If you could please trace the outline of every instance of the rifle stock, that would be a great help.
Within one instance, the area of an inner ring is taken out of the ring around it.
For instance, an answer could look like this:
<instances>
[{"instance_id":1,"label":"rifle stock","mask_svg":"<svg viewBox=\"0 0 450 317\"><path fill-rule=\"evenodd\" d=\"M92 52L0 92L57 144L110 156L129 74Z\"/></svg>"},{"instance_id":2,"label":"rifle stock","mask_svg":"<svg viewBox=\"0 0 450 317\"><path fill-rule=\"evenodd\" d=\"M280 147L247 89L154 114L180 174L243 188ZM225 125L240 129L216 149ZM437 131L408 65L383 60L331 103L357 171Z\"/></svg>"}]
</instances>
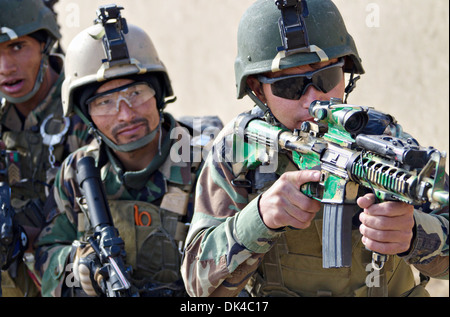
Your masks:
<instances>
[{"instance_id":1,"label":"rifle stock","mask_svg":"<svg viewBox=\"0 0 450 317\"><path fill-rule=\"evenodd\" d=\"M89 217L92 226L95 230L94 236L89 237L88 241L98 256L103 266L101 271L104 275L106 294L109 297L122 297L135 296L130 292L131 285L129 281L130 268L126 267L123 260L125 258L124 243L117 230L114 225L104 191L99 172L92 157L86 156L79 160L77 164L77 180L84 193L89 213Z\"/></svg>"},{"instance_id":2,"label":"rifle stock","mask_svg":"<svg viewBox=\"0 0 450 317\"><path fill-rule=\"evenodd\" d=\"M343 104L337 99L329 102L313 102L310 107L310 114L316 118L314 122L304 122L300 130L291 131L285 128L277 127L249 114L243 114L236 121L235 132L244 142L248 152L253 150L262 151L267 155L258 154L250 158L256 162L246 161L247 166L261 165L266 166L278 161L272 156L276 152L290 151L294 161L300 170L307 169L317 169L321 171L321 179L319 183L302 185L301 191L307 195L322 202L324 206L322 250L324 268L351 266L351 236L352 218L356 211L356 200L361 187L371 189L379 201L395 200L405 202L412 205L421 205L428 202L433 210L448 206L449 194L445 187L445 153L432 148L421 147L413 138L401 139L386 135L371 135L363 134L365 128L370 120L368 108ZM377 269L382 267L385 256L374 253L373 267Z\"/></svg>"}]
</instances>

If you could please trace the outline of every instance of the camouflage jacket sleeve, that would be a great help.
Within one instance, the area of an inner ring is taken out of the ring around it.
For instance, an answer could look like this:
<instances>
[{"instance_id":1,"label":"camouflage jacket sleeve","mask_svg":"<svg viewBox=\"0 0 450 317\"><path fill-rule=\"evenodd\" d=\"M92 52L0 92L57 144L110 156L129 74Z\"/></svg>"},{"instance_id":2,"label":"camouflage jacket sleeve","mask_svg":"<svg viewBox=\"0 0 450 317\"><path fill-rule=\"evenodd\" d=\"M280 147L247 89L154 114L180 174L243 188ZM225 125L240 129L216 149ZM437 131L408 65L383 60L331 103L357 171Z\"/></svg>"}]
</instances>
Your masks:
<instances>
[{"instance_id":1,"label":"camouflage jacket sleeve","mask_svg":"<svg viewBox=\"0 0 450 317\"><path fill-rule=\"evenodd\" d=\"M41 279L42 290L41 291L43 296L60 296L65 283L73 283L74 279L66 272L71 272L70 264L68 260L72 249L72 242L80 238L77 227L79 207L75 200L75 196L80 196L79 191L76 185L76 169L73 164L76 160L77 154L81 151L77 151L69 156L64 162L57 175L53 189L49 196L46 206L48 213L48 224L42 231L36 243L36 260L35 269Z\"/></svg>"},{"instance_id":2,"label":"camouflage jacket sleeve","mask_svg":"<svg viewBox=\"0 0 450 317\"><path fill-rule=\"evenodd\" d=\"M258 209L259 196L249 202L247 189L232 186L231 181L236 177L233 172L233 166L227 160L227 156L232 155L228 151L233 148L233 143L230 123L217 138L200 175L197 185L195 211L187 241L187 245L181 269L187 291L192 296L236 296L244 287L246 283L258 266L263 256L267 252L281 233L267 228L262 221Z\"/></svg>"},{"instance_id":3,"label":"camouflage jacket sleeve","mask_svg":"<svg viewBox=\"0 0 450 317\"><path fill-rule=\"evenodd\" d=\"M444 211L434 212L429 214L418 210L414 210L415 226L415 237L410 251L407 255L403 257L408 263L413 265L421 272L425 275L430 277L449 280L449 238L448 234L449 228L448 206Z\"/></svg>"},{"instance_id":4,"label":"camouflage jacket sleeve","mask_svg":"<svg viewBox=\"0 0 450 317\"><path fill-rule=\"evenodd\" d=\"M448 280L449 276L449 215L448 206L440 210L431 212L428 208L423 208L426 212L416 209L414 212L415 225L414 230L415 237L409 252L402 257L406 262L413 265L423 274L430 277ZM401 125L398 124L389 128L392 134L399 137L407 138L412 137L402 129ZM445 187L448 192L448 175L446 175L446 182Z\"/></svg>"}]
</instances>

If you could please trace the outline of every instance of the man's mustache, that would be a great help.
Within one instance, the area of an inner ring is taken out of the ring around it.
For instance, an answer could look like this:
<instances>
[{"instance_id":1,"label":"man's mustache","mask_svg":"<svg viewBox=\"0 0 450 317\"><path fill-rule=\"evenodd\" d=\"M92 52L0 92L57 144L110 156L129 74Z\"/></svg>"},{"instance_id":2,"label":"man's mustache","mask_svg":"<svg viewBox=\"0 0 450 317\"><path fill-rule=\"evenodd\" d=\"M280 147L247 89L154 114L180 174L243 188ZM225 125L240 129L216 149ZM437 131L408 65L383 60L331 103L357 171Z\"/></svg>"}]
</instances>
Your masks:
<instances>
[{"instance_id":1,"label":"man's mustache","mask_svg":"<svg viewBox=\"0 0 450 317\"><path fill-rule=\"evenodd\" d=\"M149 123L147 119L143 118L137 118L127 123L122 123L116 126L112 129L112 134L116 141L117 143L118 139L118 135L119 131L129 126L138 124L143 123L145 124L147 130L146 132L147 134L150 133L149 128Z\"/></svg>"}]
</instances>

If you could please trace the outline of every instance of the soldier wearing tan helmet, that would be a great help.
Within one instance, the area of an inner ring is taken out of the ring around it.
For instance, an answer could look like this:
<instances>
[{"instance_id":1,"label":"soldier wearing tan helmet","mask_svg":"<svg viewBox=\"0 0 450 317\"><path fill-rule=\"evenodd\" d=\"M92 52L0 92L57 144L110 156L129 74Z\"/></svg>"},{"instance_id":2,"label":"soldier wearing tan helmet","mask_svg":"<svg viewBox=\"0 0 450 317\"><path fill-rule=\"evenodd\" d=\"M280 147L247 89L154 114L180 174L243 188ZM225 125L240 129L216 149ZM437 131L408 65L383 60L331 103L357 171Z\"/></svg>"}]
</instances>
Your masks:
<instances>
[{"instance_id":1,"label":"soldier wearing tan helmet","mask_svg":"<svg viewBox=\"0 0 450 317\"><path fill-rule=\"evenodd\" d=\"M93 157L100 172L113 222L124 242L125 257L124 262L133 269L129 276L130 294L142 296L183 296L185 293L179 270L181 263L180 243L184 242L191 203L191 193L194 187L198 165L189 160L191 139L189 132L165 110L166 104L175 100L167 70L160 58L150 38L144 30L134 25L128 24L121 14L122 7L112 5L99 7L97 23L80 33L71 41L67 49L65 70L66 76L62 90L62 98L65 115L76 112L89 126L96 139L91 144L73 153L66 161L56 179L57 188L52 194L56 202L58 215L40 236L37 258L42 260L40 270L43 276L42 292L44 296L104 296L108 293L108 279L101 275L99 259L87 241L93 230L90 219L90 211L83 201L83 192L76 178L77 163L88 156ZM174 158L172 148L177 138L187 140L188 147L181 149L181 157L187 154L188 160ZM71 228L62 234L62 228Z\"/></svg>"},{"instance_id":2,"label":"soldier wearing tan helmet","mask_svg":"<svg viewBox=\"0 0 450 317\"><path fill-rule=\"evenodd\" d=\"M61 37L54 13L40 0L5 1L0 0L0 96L1 102L0 119L1 153L2 171L2 181L11 186L11 207L15 211L14 222L14 240L3 250L10 250L4 258L2 265L2 287L4 296L33 296L37 294L40 282L33 273L33 279L28 278L27 268L23 265L22 258L31 270L34 262L32 252L34 238L45 223L47 216L42 209L59 165L68 154L86 143L90 138L86 127L77 116L64 117L61 102L61 86L64 76L62 69L63 65L63 57L52 53L55 44Z\"/></svg>"},{"instance_id":3,"label":"soldier wearing tan helmet","mask_svg":"<svg viewBox=\"0 0 450 317\"><path fill-rule=\"evenodd\" d=\"M299 170L290 153L275 152L278 164L276 171L267 172L264 167L254 163L258 148L250 146L241 153L233 151L246 142L236 132L238 119L233 119L214 141L213 148L199 177L194 215L187 238L182 273L188 294L192 296L236 296L245 288L246 293L255 296L425 296L427 292L424 287L429 276L448 279L448 208L431 215L429 209L415 210L413 206L396 201L376 204L373 194L361 193L352 219L351 244L351 267L322 268L322 233L323 205L299 191L302 184L320 181L320 170ZM300 129L303 122L314 120L308 109L315 100L327 102L334 98L345 99L355 86L356 75L365 73L353 39L348 33L339 10L331 0L258 0L243 14L237 36L238 53L235 62L236 85L238 99L248 95L257 105L248 113L271 124L291 130ZM371 253L368 249L391 255L382 268L371 273ZM400 137L401 127L393 121L380 129ZM423 273L421 282L416 285L410 264L414 264ZM345 73L349 74L349 83L345 82Z\"/></svg>"}]
</instances>

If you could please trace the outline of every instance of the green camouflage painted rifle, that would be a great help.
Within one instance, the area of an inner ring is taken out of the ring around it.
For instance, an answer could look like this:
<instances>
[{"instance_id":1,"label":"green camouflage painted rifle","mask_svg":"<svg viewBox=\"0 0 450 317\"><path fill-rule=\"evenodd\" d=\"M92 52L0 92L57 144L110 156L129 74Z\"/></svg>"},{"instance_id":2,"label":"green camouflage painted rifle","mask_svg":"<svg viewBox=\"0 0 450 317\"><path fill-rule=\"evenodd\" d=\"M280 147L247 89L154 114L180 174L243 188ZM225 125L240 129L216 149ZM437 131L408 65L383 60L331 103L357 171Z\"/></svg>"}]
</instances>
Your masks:
<instances>
[{"instance_id":1,"label":"green camouflage painted rifle","mask_svg":"<svg viewBox=\"0 0 450 317\"><path fill-rule=\"evenodd\" d=\"M319 183L309 183L302 186L301 191L307 195L322 202L323 206L323 238L322 248L324 268L351 266L351 238L352 218L357 210L356 199L361 195L364 188L370 189L376 196L378 201L401 201L415 206L430 203L430 209L438 209L448 205L450 195L445 188L445 162L446 154L431 147L421 147L414 138L399 138L386 134L382 134L387 125L377 121L390 116L366 107L343 104L340 99L333 99L328 102L312 102L309 111L315 122L304 122L299 130L292 131L272 125L250 114L242 114L237 120L235 126L235 134L244 140L243 150L248 157L248 168L254 168L259 165L273 172L277 169L277 152L289 151L299 169L316 169L321 171L321 179ZM373 252L373 263L375 268L381 268L387 256ZM369 129L373 134L366 134Z\"/></svg>"}]
</instances>

